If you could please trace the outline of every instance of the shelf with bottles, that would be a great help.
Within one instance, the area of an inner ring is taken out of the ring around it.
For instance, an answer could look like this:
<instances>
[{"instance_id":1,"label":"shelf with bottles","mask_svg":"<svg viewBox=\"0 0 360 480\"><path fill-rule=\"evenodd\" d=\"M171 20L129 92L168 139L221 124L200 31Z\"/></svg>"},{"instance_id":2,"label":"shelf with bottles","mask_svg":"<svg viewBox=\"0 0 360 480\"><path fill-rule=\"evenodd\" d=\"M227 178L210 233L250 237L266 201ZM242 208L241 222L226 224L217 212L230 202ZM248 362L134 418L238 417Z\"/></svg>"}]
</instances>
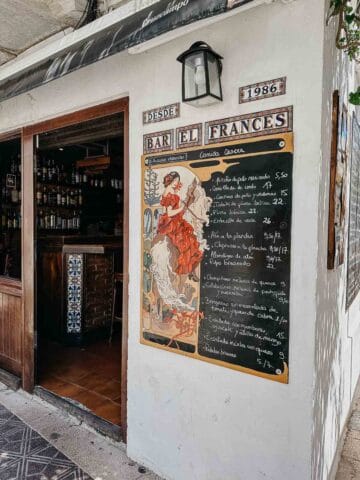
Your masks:
<instances>
[{"instance_id":1,"label":"shelf with bottles","mask_svg":"<svg viewBox=\"0 0 360 480\"><path fill-rule=\"evenodd\" d=\"M1 204L14 205L21 204L21 190L11 189L6 189L4 194L4 189L3 187L0 200Z\"/></svg>"},{"instance_id":2,"label":"shelf with bottles","mask_svg":"<svg viewBox=\"0 0 360 480\"><path fill-rule=\"evenodd\" d=\"M38 205L37 210L37 211L42 210L54 210L57 212L68 212L79 211L81 210L81 206L72 206L52 205Z\"/></svg>"},{"instance_id":3,"label":"shelf with bottles","mask_svg":"<svg viewBox=\"0 0 360 480\"><path fill-rule=\"evenodd\" d=\"M36 190L36 203L38 207L67 208L74 208L81 207L83 202L83 197L82 192L80 188L70 187L54 186L50 186L46 184L38 184Z\"/></svg>"},{"instance_id":4,"label":"shelf with bottles","mask_svg":"<svg viewBox=\"0 0 360 480\"><path fill-rule=\"evenodd\" d=\"M76 231L80 230L81 220L81 210L72 209L72 215L69 211L65 212L61 212L59 209L49 208L39 208L37 215L37 226L39 230L54 230L63 231L67 230L72 231Z\"/></svg>"},{"instance_id":5,"label":"shelf with bottles","mask_svg":"<svg viewBox=\"0 0 360 480\"><path fill-rule=\"evenodd\" d=\"M38 157L36 172L37 184L66 188L86 186L96 188L111 188L115 190L122 190L122 180L115 175L111 175L110 172L99 171L93 172L91 170L77 167L75 162L66 165L63 163L57 162L53 159L43 158Z\"/></svg>"},{"instance_id":6,"label":"shelf with bottles","mask_svg":"<svg viewBox=\"0 0 360 480\"><path fill-rule=\"evenodd\" d=\"M21 159L19 154L18 156L14 156L10 159L5 158L1 170L1 179L0 202L6 204L15 204L21 202Z\"/></svg>"},{"instance_id":7,"label":"shelf with bottles","mask_svg":"<svg viewBox=\"0 0 360 480\"><path fill-rule=\"evenodd\" d=\"M6 210L10 209L19 210L21 207L21 203L0 203L0 209L6 209Z\"/></svg>"},{"instance_id":8,"label":"shelf with bottles","mask_svg":"<svg viewBox=\"0 0 360 480\"><path fill-rule=\"evenodd\" d=\"M21 225L21 214L19 210L3 210L1 216L1 226L2 230L15 230L20 229Z\"/></svg>"}]
</instances>

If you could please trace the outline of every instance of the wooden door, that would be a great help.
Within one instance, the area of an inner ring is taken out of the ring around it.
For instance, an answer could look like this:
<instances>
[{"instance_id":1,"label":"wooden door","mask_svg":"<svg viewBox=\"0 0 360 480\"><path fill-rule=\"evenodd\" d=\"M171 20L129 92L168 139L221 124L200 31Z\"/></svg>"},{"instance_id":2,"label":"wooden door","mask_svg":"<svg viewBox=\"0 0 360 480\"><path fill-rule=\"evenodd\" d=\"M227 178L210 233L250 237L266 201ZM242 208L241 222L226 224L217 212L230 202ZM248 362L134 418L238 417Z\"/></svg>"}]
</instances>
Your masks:
<instances>
[{"instance_id":1,"label":"wooden door","mask_svg":"<svg viewBox=\"0 0 360 480\"><path fill-rule=\"evenodd\" d=\"M20 377L22 372L23 344L23 331L22 302L22 290L20 281L0 278L0 367Z\"/></svg>"},{"instance_id":2,"label":"wooden door","mask_svg":"<svg viewBox=\"0 0 360 480\"><path fill-rule=\"evenodd\" d=\"M5 276L0 276L0 368L5 370L21 378L23 365L23 336L24 324L22 310L22 282ZM21 131L17 131L0 135L0 143L21 138Z\"/></svg>"}]
</instances>

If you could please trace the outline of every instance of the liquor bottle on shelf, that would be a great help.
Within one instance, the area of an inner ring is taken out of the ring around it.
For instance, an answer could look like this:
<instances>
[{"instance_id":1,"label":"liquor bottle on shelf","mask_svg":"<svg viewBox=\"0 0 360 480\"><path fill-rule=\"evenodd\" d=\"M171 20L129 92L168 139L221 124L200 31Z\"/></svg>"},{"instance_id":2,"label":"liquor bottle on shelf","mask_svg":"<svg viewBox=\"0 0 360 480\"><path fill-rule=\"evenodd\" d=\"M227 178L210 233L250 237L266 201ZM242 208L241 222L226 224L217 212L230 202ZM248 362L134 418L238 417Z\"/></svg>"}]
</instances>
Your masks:
<instances>
[{"instance_id":1,"label":"liquor bottle on shelf","mask_svg":"<svg viewBox=\"0 0 360 480\"><path fill-rule=\"evenodd\" d=\"M7 227L8 229L12 229L13 222L12 220L12 216L10 212L8 212L7 215Z\"/></svg>"},{"instance_id":2,"label":"liquor bottle on shelf","mask_svg":"<svg viewBox=\"0 0 360 480\"><path fill-rule=\"evenodd\" d=\"M2 192L2 202L6 204L9 203L9 190L6 185L6 175L3 179Z\"/></svg>"},{"instance_id":3,"label":"liquor bottle on shelf","mask_svg":"<svg viewBox=\"0 0 360 480\"><path fill-rule=\"evenodd\" d=\"M43 201L42 195L41 186L39 182L36 187L36 204L38 205L42 205L42 199Z\"/></svg>"},{"instance_id":4,"label":"liquor bottle on shelf","mask_svg":"<svg viewBox=\"0 0 360 480\"><path fill-rule=\"evenodd\" d=\"M45 221L43 209L38 212L38 226L40 229L44 229L45 227Z\"/></svg>"},{"instance_id":5,"label":"liquor bottle on shelf","mask_svg":"<svg viewBox=\"0 0 360 480\"><path fill-rule=\"evenodd\" d=\"M8 211L2 213L1 224L3 229L13 230L15 229L19 229L21 225L21 215L19 211L12 210L8 210Z\"/></svg>"},{"instance_id":6,"label":"liquor bottle on shelf","mask_svg":"<svg viewBox=\"0 0 360 480\"><path fill-rule=\"evenodd\" d=\"M56 229L61 230L62 226L62 218L60 214L58 212L56 215Z\"/></svg>"},{"instance_id":7,"label":"liquor bottle on shelf","mask_svg":"<svg viewBox=\"0 0 360 480\"><path fill-rule=\"evenodd\" d=\"M59 186L56 189L56 202L57 206L61 206L62 202L62 198L61 189Z\"/></svg>"},{"instance_id":8,"label":"liquor bottle on shelf","mask_svg":"<svg viewBox=\"0 0 360 480\"><path fill-rule=\"evenodd\" d=\"M54 210L51 210L50 215L50 229L55 229L56 227L56 214Z\"/></svg>"},{"instance_id":9,"label":"liquor bottle on shelf","mask_svg":"<svg viewBox=\"0 0 360 480\"><path fill-rule=\"evenodd\" d=\"M20 212L14 212L13 221L13 228L16 229L20 228L21 224L21 216Z\"/></svg>"},{"instance_id":10,"label":"liquor bottle on shelf","mask_svg":"<svg viewBox=\"0 0 360 480\"><path fill-rule=\"evenodd\" d=\"M16 162L14 157L12 157L10 167L10 173L14 175L16 174L17 168Z\"/></svg>"},{"instance_id":11,"label":"liquor bottle on shelf","mask_svg":"<svg viewBox=\"0 0 360 480\"><path fill-rule=\"evenodd\" d=\"M48 203L47 189L45 183L42 188L42 205L46 206Z\"/></svg>"},{"instance_id":12,"label":"liquor bottle on shelf","mask_svg":"<svg viewBox=\"0 0 360 480\"><path fill-rule=\"evenodd\" d=\"M122 180L121 180L117 178L111 178L110 184L113 189L118 190L122 190Z\"/></svg>"},{"instance_id":13,"label":"liquor bottle on shelf","mask_svg":"<svg viewBox=\"0 0 360 480\"><path fill-rule=\"evenodd\" d=\"M46 181L47 177L47 170L45 161L43 158L42 162L41 173L41 181L44 182Z\"/></svg>"},{"instance_id":14,"label":"liquor bottle on shelf","mask_svg":"<svg viewBox=\"0 0 360 480\"><path fill-rule=\"evenodd\" d=\"M18 190L17 190L16 186L12 189L11 190L11 203L14 204L18 204L19 200Z\"/></svg>"}]
</instances>

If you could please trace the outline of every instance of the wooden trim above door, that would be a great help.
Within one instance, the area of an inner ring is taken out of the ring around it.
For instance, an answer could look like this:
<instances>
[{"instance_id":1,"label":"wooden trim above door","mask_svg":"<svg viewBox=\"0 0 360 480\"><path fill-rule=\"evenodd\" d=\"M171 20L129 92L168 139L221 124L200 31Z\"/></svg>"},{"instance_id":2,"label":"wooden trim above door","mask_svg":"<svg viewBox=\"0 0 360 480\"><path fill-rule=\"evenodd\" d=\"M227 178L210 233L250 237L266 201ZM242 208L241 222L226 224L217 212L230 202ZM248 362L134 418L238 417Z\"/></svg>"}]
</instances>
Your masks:
<instances>
[{"instance_id":1,"label":"wooden trim above door","mask_svg":"<svg viewBox=\"0 0 360 480\"><path fill-rule=\"evenodd\" d=\"M8 132L2 133L0 133L0 142L11 141L9 140L19 139L20 141L22 132L21 129L16 129L18 130L13 130Z\"/></svg>"},{"instance_id":2,"label":"wooden trim above door","mask_svg":"<svg viewBox=\"0 0 360 480\"><path fill-rule=\"evenodd\" d=\"M114 114L128 111L128 97L81 110L60 116L50 120L44 121L34 125L24 128L25 135L34 135L54 130L79 123L92 120L98 118L105 117Z\"/></svg>"}]
</instances>

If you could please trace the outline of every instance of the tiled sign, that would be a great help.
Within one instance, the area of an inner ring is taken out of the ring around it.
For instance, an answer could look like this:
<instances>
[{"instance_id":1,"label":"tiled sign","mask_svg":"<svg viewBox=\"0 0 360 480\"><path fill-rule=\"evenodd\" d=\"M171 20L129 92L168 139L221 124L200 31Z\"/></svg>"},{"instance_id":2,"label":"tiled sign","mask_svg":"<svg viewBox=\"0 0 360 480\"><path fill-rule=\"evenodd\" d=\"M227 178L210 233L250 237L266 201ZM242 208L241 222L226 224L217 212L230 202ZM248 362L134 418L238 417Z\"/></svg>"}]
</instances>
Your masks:
<instances>
[{"instance_id":1,"label":"tiled sign","mask_svg":"<svg viewBox=\"0 0 360 480\"><path fill-rule=\"evenodd\" d=\"M176 118L180 116L180 102L160 107L143 112L143 125L148 124L155 123Z\"/></svg>"},{"instance_id":2,"label":"tiled sign","mask_svg":"<svg viewBox=\"0 0 360 480\"><path fill-rule=\"evenodd\" d=\"M210 144L239 139L292 131L293 117L293 107L290 106L269 110L211 121L205 124L205 144Z\"/></svg>"},{"instance_id":3,"label":"tiled sign","mask_svg":"<svg viewBox=\"0 0 360 480\"><path fill-rule=\"evenodd\" d=\"M174 129L156 132L144 135L143 139L144 147L144 153L147 154L160 152L164 151L173 150L174 146Z\"/></svg>"},{"instance_id":4,"label":"tiled sign","mask_svg":"<svg viewBox=\"0 0 360 480\"><path fill-rule=\"evenodd\" d=\"M200 122L199 124L195 124L177 128L176 133L176 145L178 149L191 147L194 146L202 146L202 125Z\"/></svg>"},{"instance_id":5,"label":"tiled sign","mask_svg":"<svg viewBox=\"0 0 360 480\"><path fill-rule=\"evenodd\" d=\"M276 96L283 95L286 93L286 77L282 77L280 78L271 80L245 86L239 89L239 103L245 103L263 99Z\"/></svg>"}]
</instances>

